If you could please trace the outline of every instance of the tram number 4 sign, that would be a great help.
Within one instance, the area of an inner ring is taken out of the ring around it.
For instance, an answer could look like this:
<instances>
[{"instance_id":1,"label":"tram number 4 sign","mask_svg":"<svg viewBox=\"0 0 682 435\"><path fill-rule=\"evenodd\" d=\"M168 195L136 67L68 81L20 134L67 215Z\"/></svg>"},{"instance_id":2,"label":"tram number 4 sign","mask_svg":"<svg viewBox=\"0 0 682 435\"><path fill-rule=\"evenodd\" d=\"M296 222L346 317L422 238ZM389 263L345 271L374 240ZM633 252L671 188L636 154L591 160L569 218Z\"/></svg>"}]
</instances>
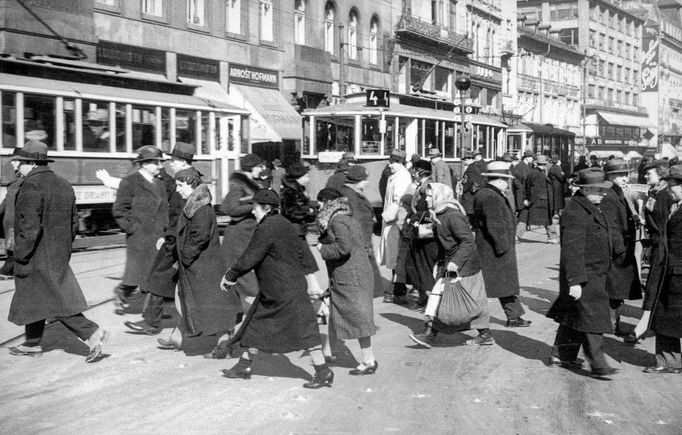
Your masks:
<instances>
[{"instance_id":1,"label":"tram number 4 sign","mask_svg":"<svg viewBox=\"0 0 682 435\"><path fill-rule=\"evenodd\" d=\"M370 89L366 91L366 105L370 107L390 107L390 91L385 89Z\"/></svg>"}]
</instances>

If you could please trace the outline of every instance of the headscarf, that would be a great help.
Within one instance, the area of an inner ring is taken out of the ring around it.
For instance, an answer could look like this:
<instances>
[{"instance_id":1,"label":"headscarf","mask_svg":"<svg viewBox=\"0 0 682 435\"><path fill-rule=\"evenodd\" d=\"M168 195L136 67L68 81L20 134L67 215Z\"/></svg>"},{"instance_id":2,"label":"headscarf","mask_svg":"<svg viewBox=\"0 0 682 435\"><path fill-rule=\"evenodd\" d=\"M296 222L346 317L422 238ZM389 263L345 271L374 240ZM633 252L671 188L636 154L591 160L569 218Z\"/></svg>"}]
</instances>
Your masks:
<instances>
[{"instance_id":1,"label":"headscarf","mask_svg":"<svg viewBox=\"0 0 682 435\"><path fill-rule=\"evenodd\" d=\"M466 213L463 207L455 198L452 188L442 183L429 183L426 190L431 189L433 209L431 211L431 216L434 221L439 222L435 215L441 212L446 208L451 208L459 210L462 213L466 215Z\"/></svg>"}]
</instances>

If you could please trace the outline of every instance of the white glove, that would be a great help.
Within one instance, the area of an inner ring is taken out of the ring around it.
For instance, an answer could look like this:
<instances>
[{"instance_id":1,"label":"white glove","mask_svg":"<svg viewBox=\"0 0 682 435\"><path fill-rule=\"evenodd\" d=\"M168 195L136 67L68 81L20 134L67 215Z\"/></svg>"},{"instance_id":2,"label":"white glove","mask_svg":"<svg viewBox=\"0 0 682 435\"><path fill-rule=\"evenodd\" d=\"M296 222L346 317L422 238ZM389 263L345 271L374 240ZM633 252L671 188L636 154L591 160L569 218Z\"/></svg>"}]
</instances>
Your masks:
<instances>
[{"instance_id":1,"label":"white glove","mask_svg":"<svg viewBox=\"0 0 682 435\"><path fill-rule=\"evenodd\" d=\"M228 281L224 276L222 277L220 285L222 290L225 291L229 291L231 286L234 286L236 283L236 281Z\"/></svg>"},{"instance_id":2,"label":"white glove","mask_svg":"<svg viewBox=\"0 0 682 435\"><path fill-rule=\"evenodd\" d=\"M582 286L580 285L574 285L569 287L569 295L573 297L574 299L579 300L582 295Z\"/></svg>"},{"instance_id":3,"label":"white glove","mask_svg":"<svg viewBox=\"0 0 682 435\"><path fill-rule=\"evenodd\" d=\"M161 237L163 238L159 238L156 243L156 250L159 251L165 241L165 238Z\"/></svg>"}]
</instances>

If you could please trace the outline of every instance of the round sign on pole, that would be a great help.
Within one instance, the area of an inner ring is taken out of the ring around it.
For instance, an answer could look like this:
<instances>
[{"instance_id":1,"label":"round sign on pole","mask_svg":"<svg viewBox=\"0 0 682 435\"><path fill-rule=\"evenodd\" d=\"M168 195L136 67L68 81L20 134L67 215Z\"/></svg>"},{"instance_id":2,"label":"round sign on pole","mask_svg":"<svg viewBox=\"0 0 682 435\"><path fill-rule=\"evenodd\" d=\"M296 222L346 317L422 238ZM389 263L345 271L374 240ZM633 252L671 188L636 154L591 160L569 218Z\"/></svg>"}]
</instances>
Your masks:
<instances>
[{"instance_id":1,"label":"round sign on pole","mask_svg":"<svg viewBox=\"0 0 682 435\"><path fill-rule=\"evenodd\" d=\"M468 121L470 122L466 122L465 126L467 130L471 130L473 129L473 125L472 122Z\"/></svg>"},{"instance_id":2,"label":"round sign on pole","mask_svg":"<svg viewBox=\"0 0 682 435\"><path fill-rule=\"evenodd\" d=\"M468 123L471 123L473 120L473 116L470 114L465 114L464 117L464 121Z\"/></svg>"},{"instance_id":3,"label":"round sign on pole","mask_svg":"<svg viewBox=\"0 0 682 435\"><path fill-rule=\"evenodd\" d=\"M471 106L465 106L464 108L464 112L468 114L474 113L473 112L473 107Z\"/></svg>"},{"instance_id":4,"label":"round sign on pole","mask_svg":"<svg viewBox=\"0 0 682 435\"><path fill-rule=\"evenodd\" d=\"M455 114L460 114L461 112L461 108L459 106L455 106L454 109L453 108Z\"/></svg>"}]
</instances>

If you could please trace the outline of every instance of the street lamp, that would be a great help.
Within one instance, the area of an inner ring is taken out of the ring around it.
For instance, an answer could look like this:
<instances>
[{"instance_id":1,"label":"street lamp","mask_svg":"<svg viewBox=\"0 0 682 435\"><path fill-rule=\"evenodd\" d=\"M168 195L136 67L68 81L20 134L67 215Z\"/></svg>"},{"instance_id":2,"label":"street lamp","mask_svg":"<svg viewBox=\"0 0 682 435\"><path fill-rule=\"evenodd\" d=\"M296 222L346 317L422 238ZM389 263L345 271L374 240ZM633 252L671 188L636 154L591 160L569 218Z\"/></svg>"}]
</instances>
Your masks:
<instances>
[{"instance_id":1,"label":"street lamp","mask_svg":"<svg viewBox=\"0 0 682 435\"><path fill-rule=\"evenodd\" d=\"M468 90L471 85L471 81L469 77L463 74L455 79L455 87L459 90L460 96L460 112L461 116L460 137L461 149L460 158L463 159L464 155L464 129L465 127L464 110L465 103L464 98L464 92Z\"/></svg>"}]
</instances>

